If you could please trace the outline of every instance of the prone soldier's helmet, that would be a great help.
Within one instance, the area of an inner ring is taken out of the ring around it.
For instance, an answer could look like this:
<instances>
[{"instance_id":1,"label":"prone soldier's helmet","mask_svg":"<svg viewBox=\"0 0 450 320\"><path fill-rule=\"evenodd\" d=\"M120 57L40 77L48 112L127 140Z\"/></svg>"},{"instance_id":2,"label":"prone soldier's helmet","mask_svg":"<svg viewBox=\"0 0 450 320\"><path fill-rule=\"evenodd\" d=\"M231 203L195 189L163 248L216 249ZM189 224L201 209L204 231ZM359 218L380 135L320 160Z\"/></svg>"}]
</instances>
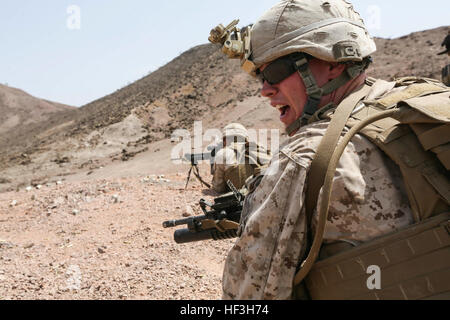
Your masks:
<instances>
[{"instance_id":1,"label":"prone soldier's helmet","mask_svg":"<svg viewBox=\"0 0 450 320\"><path fill-rule=\"evenodd\" d=\"M223 137L228 139L229 138L237 137L241 138L242 141L248 140L249 137L247 129L241 124L237 123L231 123L226 126L223 130Z\"/></svg>"},{"instance_id":2,"label":"prone soldier's helmet","mask_svg":"<svg viewBox=\"0 0 450 320\"><path fill-rule=\"evenodd\" d=\"M334 91L363 72L369 65L371 61L370 55L376 51L376 46L360 16L349 2L342 0L282 0L264 14L253 26L240 29L236 27L238 20L234 21L226 27L220 25L211 31L210 41L223 44L223 51L231 58L240 58L243 69L254 76L261 75L259 68L264 65L280 59L292 61L292 67L285 71L291 74L298 71L305 84L309 98L305 110L305 114L287 131L295 131L300 125L311 117L317 110L321 97ZM349 64L342 76L329 82L320 88L311 73L308 64L311 57L330 62L335 62ZM272 79L275 84L280 77L279 72L270 72L267 67L262 73L264 79Z\"/></svg>"}]
</instances>

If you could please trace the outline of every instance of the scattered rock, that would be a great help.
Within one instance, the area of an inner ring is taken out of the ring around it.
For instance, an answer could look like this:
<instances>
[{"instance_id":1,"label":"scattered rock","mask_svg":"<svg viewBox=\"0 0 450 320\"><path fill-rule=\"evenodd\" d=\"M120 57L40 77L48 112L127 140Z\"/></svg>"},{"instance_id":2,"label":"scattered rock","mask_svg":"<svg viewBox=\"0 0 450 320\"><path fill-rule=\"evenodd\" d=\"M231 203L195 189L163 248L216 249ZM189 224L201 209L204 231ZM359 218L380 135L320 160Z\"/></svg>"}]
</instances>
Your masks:
<instances>
[{"instance_id":1,"label":"scattered rock","mask_svg":"<svg viewBox=\"0 0 450 320\"><path fill-rule=\"evenodd\" d=\"M72 215L76 215L75 216L79 214L79 210L75 209L72 210Z\"/></svg>"},{"instance_id":2,"label":"scattered rock","mask_svg":"<svg viewBox=\"0 0 450 320\"><path fill-rule=\"evenodd\" d=\"M5 184L13 182L11 180L6 178L0 177L0 184Z\"/></svg>"},{"instance_id":3,"label":"scattered rock","mask_svg":"<svg viewBox=\"0 0 450 320\"><path fill-rule=\"evenodd\" d=\"M24 189L28 192L29 192L33 189L32 186L29 186Z\"/></svg>"},{"instance_id":4,"label":"scattered rock","mask_svg":"<svg viewBox=\"0 0 450 320\"><path fill-rule=\"evenodd\" d=\"M14 245L10 242L6 240L0 239L0 249L10 249L14 247Z\"/></svg>"},{"instance_id":5,"label":"scattered rock","mask_svg":"<svg viewBox=\"0 0 450 320\"><path fill-rule=\"evenodd\" d=\"M112 199L113 203L118 203L120 200L119 196L116 194L112 196Z\"/></svg>"},{"instance_id":6,"label":"scattered rock","mask_svg":"<svg viewBox=\"0 0 450 320\"><path fill-rule=\"evenodd\" d=\"M69 157L65 156L63 157L59 156L55 159L51 161L54 162L58 164L69 163L70 161Z\"/></svg>"},{"instance_id":7,"label":"scattered rock","mask_svg":"<svg viewBox=\"0 0 450 320\"><path fill-rule=\"evenodd\" d=\"M17 206L18 202L17 200L13 200L10 204L9 206L12 207Z\"/></svg>"},{"instance_id":8,"label":"scattered rock","mask_svg":"<svg viewBox=\"0 0 450 320\"><path fill-rule=\"evenodd\" d=\"M29 249L33 247L34 245L35 244L31 242L26 244L25 244L23 248L25 249Z\"/></svg>"},{"instance_id":9,"label":"scattered rock","mask_svg":"<svg viewBox=\"0 0 450 320\"><path fill-rule=\"evenodd\" d=\"M50 209L54 209L57 208L62 205L64 204L65 200L65 198L63 197L59 197L55 199L54 199L52 203L46 208Z\"/></svg>"}]
</instances>

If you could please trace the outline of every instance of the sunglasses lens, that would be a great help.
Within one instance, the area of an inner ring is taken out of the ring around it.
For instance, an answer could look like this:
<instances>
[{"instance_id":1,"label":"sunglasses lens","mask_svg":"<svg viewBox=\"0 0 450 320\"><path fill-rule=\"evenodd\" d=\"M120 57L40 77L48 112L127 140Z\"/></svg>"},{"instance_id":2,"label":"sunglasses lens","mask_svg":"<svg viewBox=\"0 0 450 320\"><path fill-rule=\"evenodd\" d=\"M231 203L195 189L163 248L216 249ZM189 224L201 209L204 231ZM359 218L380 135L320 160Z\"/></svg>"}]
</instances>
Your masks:
<instances>
[{"instance_id":1,"label":"sunglasses lens","mask_svg":"<svg viewBox=\"0 0 450 320\"><path fill-rule=\"evenodd\" d=\"M270 64L258 75L263 81L267 81L271 85L280 83L285 79L294 73L296 69L292 60L288 58L282 58L275 61Z\"/></svg>"}]
</instances>

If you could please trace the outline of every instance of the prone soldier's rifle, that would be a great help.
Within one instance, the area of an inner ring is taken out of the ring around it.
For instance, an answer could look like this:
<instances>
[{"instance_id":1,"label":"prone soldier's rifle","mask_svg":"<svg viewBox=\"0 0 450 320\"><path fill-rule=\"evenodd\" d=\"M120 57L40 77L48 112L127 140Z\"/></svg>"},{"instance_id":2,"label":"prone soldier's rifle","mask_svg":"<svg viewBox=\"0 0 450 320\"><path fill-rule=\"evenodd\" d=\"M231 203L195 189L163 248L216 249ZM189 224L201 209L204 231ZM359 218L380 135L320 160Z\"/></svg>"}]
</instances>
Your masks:
<instances>
[{"instance_id":1,"label":"prone soldier's rifle","mask_svg":"<svg viewBox=\"0 0 450 320\"><path fill-rule=\"evenodd\" d=\"M180 244L198 241L211 240L218 240L229 239L237 237L237 232L246 191L245 189L238 191L229 180L228 185L233 192L225 194L214 199L214 203L210 203L201 198L199 204L205 215L178 220L171 220L163 222L163 228L169 228L187 224L187 228L174 231L174 238L175 242Z\"/></svg>"},{"instance_id":2,"label":"prone soldier's rifle","mask_svg":"<svg viewBox=\"0 0 450 320\"><path fill-rule=\"evenodd\" d=\"M211 174L213 171L214 160L218 149L222 146L218 145L213 147L208 147L208 152L204 153L196 153L191 154L189 153L185 154L183 159L191 163L191 167L188 173L185 189L186 189L190 180L191 175L192 171L196 177L202 184L208 188L211 188L210 184L204 181L200 175L198 167L198 162L205 160L209 160L211 168Z\"/></svg>"},{"instance_id":3,"label":"prone soldier's rifle","mask_svg":"<svg viewBox=\"0 0 450 320\"><path fill-rule=\"evenodd\" d=\"M194 174L200 182L208 188L212 188L211 187L208 183L204 181L200 175L198 167L198 163L203 160L209 160L212 167L214 160L214 158L211 153L200 153L196 154L185 154L184 158L191 163L191 167L188 173L185 189L186 189L190 180L191 175L192 171Z\"/></svg>"}]
</instances>

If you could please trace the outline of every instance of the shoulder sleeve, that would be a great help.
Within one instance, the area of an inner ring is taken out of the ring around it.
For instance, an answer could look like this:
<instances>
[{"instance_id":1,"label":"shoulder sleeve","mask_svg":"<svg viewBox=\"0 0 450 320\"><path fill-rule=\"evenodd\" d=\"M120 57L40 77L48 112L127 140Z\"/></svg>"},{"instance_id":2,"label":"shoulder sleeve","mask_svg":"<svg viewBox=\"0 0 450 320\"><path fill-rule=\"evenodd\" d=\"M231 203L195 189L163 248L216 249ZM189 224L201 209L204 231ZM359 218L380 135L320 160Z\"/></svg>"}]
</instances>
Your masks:
<instances>
[{"instance_id":1,"label":"shoulder sleeve","mask_svg":"<svg viewBox=\"0 0 450 320\"><path fill-rule=\"evenodd\" d=\"M246 221L241 236L231 250L227 258L223 280L223 298L228 299L290 299L292 290L292 282L298 262L304 250L306 235L306 220L302 211L304 195L304 183L306 176L306 169L294 161L281 154L279 158L273 160L269 169L258 187L254 192L247 197L242 216Z\"/></svg>"},{"instance_id":2,"label":"shoulder sleeve","mask_svg":"<svg viewBox=\"0 0 450 320\"><path fill-rule=\"evenodd\" d=\"M292 285L298 263L304 256L306 251L307 227L304 204L306 188L305 183L308 171L318 145L327 127L327 123L318 123L301 131L275 155L259 186L246 197L241 219L242 223L241 236L232 248L226 260L223 278L223 298L228 299L290 299L293 289ZM330 202L328 219L324 237L325 241L346 241L365 242L375 237L408 225L412 220L405 191L402 186L399 169L374 145L358 134L348 146L340 160L335 176ZM317 218L317 212L313 218L311 229L314 229Z\"/></svg>"}]
</instances>

